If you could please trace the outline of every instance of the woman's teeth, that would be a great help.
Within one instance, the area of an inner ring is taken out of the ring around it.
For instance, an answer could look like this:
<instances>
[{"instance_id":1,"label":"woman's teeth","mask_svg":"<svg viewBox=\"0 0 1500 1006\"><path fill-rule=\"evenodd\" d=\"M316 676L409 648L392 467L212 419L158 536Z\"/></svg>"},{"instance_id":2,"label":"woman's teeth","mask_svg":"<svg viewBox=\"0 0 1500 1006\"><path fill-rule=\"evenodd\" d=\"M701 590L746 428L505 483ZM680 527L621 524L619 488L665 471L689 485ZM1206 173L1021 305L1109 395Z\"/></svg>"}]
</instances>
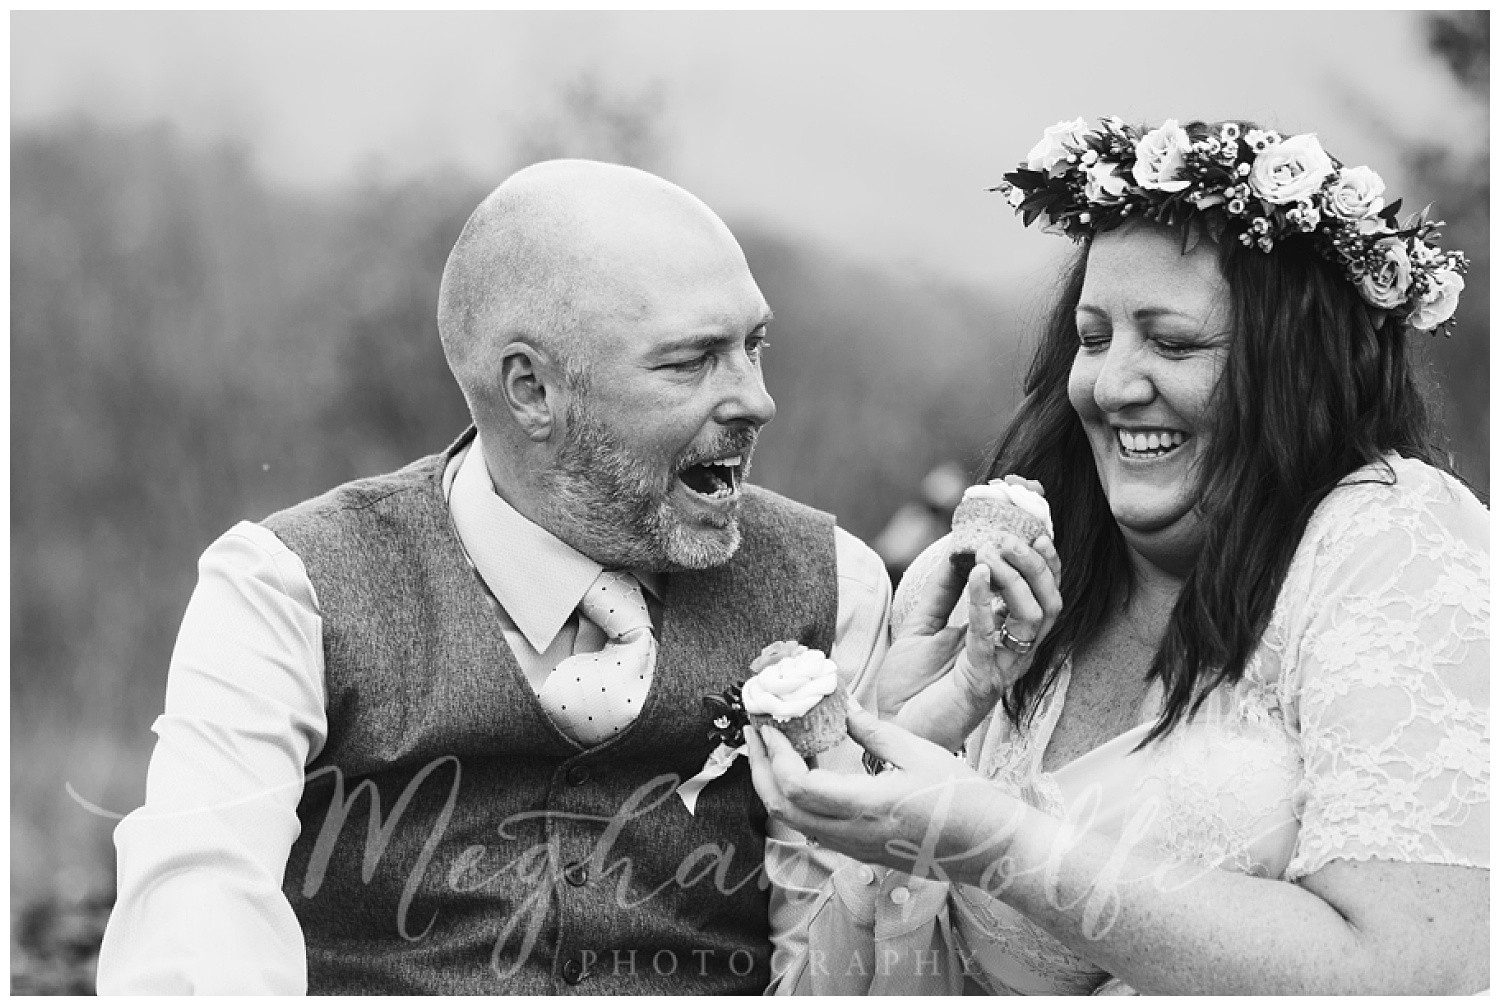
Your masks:
<instances>
[{"instance_id":1,"label":"woman's teeth","mask_svg":"<svg viewBox=\"0 0 1500 1006\"><path fill-rule=\"evenodd\" d=\"M1122 450L1127 456L1142 457L1155 457L1165 455L1180 446L1187 438L1185 434L1175 431L1166 430L1147 432L1132 432L1117 428L1118 442Z\"/></svg>"}]
</instances>

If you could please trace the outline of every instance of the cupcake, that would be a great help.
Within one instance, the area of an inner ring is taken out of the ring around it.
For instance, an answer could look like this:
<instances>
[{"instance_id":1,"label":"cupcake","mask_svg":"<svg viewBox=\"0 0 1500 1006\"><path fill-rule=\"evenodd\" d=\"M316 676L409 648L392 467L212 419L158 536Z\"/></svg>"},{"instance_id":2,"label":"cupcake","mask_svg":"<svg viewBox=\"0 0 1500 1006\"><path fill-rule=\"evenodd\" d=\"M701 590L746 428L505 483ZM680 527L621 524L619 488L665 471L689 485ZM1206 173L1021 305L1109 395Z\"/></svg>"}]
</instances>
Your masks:
<instances>
[{"instance_id":1,"label":"cupcake","mask_svg":"<svg viewBox=\"0 0 1500 1006\"><path fill-rule=\"evenodd\" d=\"M805 759L835 747L847 734L845 695L839 683L837 665L821 651L808 648L794 641L779 641L768 645L750 666L754 674L744 683L741 693L744 709L751 723L758 725L772 725L784 735Z\"/></svg>"},{"instance_id":2,"label":"cupcake","mask_svg":"<svg viewBox=\"0 0 1500 1006\"><path fill-rule=\"evenodd\" d=\"M1012 534L1030 545L1039 536L1053 534L1049 507L1044 497L1023 485L1009 483L999 478L986 484L968 487L955 511L952 523L952 547L954 560L972 564L974 554L984 543L998 543L1001 532Z\"/></svg>"}]
</instances>

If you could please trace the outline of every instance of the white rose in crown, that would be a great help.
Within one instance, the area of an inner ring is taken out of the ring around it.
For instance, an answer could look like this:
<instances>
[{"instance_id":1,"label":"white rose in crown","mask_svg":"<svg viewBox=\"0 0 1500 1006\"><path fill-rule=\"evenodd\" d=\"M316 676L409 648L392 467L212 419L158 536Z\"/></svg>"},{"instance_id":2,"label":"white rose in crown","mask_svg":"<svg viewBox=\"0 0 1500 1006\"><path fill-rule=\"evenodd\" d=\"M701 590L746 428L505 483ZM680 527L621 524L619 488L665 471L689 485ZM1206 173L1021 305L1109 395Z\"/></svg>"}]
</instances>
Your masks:
<instances>
[{"instance_id":1,"label":"white rose in crown","mask_svg":"<svg viewBox=\"0 0 1500 1006\"><path fill-rule=\"evenodd\" d=\"M1086 169L1085 197L1092 202L1104 204L1119 201L1123 196L1127 187L1127 181L1116 173L1117 164L1101 161Z\"/></svg>"},{"instance_id":2,"label":"white rose in crown","mask_svg":"<svg viewBox=\"0 0 1500 1006\"><path fill-rule=\"evenodd\" d=\"M1168 119L1163 125L1145 134L1135 147L1136 161L1132 169L1133 177L1142 188L1171 192L1177 192L1189 186L1191 181L1177 177L1185 165L1185 156L1191 147L1188 135L1175 119Z\"/></svg>"},{"instance_id":3,"label":"white rose in crown","mask_svg":"<svg viewBox=\"0 0 1500 1006\"><path fill-rule=\"evenodd\" d=\"M1435 272L1429 277L1427 289L1420 298L1418 306L1407 320L1415 329L1430 331L1451 318L1455 311L1465 284L1463 277L1451 269L1442 269Z\"/></svg>"},{"instance_id":4,"label":"white rose in crown","mask_svg":"<svg viewBox=\"0 0 1500 1006\"><path fill-rule=\"evenodd\" d=\"M1334 172L1333 164L1314 134L1300 134L1267 147L1255 157L1248 183L1256 194L1270 203L1281 205L1299 202L1317 192Z\"/></svg>"},{"instance_id":5,"label":"white rose in crown","mask_svg":"<svg viewBox=\"0 0 1500 1006\"><path fill-rule=\"evenodd\" d=\"M1379 213L1384 206L1385 184L1378 174L1366 166L1340 169L1336 182L1331 183L1325 197L1325 203L1333 214L1347 221L1358 221L1372 217Z\"/></svg>"},{"instance_id":6,"label":"white rose in crown","mask_svg":"<svg viewBox=\"0 0 1500 1006\"><path fill-rule=\"evenodd\" d=\"M1082 145L1087 126L1082 117L1069 121L1062 121L1046 129L1042 138L1027 155L1027 166L1029 170L1050 173L1059 165L1066 164L1069 157L1075 154Z\"/></svg>"},{"instance_id":7,"label":"white rose in crown","mask_svg":"<svg viewBox=\"0 0 1500 1006\"><path fill-rule=\"evenodd\" d=\"M1378 267L1365 273L1359 280L1361 293L1367 301L1377 307L1388 310L1399 306L1406 301L1410 289L1412 267L1404 239L1395 236L1379 240L1373 251L1382 258Z\"/></svg>"}]
</instances>

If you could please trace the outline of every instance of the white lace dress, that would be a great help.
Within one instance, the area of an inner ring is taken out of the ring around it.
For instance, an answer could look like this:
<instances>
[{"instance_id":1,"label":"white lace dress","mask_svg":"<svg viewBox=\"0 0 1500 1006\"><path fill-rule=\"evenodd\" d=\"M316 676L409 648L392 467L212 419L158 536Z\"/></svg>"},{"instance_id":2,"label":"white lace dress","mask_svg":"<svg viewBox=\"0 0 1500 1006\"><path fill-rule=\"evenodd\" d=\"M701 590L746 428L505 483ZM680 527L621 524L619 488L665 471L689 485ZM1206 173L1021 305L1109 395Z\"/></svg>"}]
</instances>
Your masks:
<instances>
[{"instance_id":1,"label":"white lace dress","mask_svg":"<svg viewBox=\"0 0 1500 1006\"><path fill-rule=\"evenodd\" d=\"M1150 856L1293 881L1339 859L1379 859L1488 868L1489 692L1488 511L1456 481L1421 462L1391 458L1397 484L1348 484L1334 491L1316 511L1297 550L1265 635L1238 685L1221 688L1198 716L1146 750L1131 752L1151 726L1146 722L1050 773L1039 766L1068 689L1067 666L1027 732L1016 732L998 709L970 739L970 758L981 774L1052 814ZM1107 977L1011 908L966 886L914 880L840 860L807 919L807 947L802 957L783 961L776 991L1078 993L1095 991ZM898 592L892 619L898 626L924 582L947 561L945 541L918 558ZM1374 467L1346 480L1383 478Z\"/></svg>"}]
</instances>

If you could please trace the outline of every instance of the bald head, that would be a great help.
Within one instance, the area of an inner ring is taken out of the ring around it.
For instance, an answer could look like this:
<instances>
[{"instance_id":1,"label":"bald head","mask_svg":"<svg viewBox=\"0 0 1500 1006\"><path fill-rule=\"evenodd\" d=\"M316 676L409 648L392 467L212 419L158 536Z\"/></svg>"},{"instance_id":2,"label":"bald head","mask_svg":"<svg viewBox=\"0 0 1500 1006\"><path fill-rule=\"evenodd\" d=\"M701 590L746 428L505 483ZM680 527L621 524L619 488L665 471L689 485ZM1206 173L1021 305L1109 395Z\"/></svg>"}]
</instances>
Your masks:
<instances>
[{"instance_id":1,"label":"bald head","mask_svg":"<svg viewBox=\"0 0 1500 1006\"><path fill-rule=\"evenodd\" d=\"M495 410L488 389L494 380L500 350L517 340L544 351L569 380L584 374L612 317L648 312L656 298L669 294L673 274L709 262L727 269L746 269L742 253L724 223L694 195L656 176L630 167L584 160L554 160L531 165L507 178L473 212L451 252L442 276L438 309L439 334L450 366L480 426Z\"/></svg>"},{"instance_id":2,"label":"bald head","mask_svg":"<svg viewBox=\"0 0 1500 1006\"><path fill-rule=\"evenodd\" d=\"M520 514L600 564L635 569L702 568L727 561L738 546L739 488L759 429L774 416L775 404L765 388L760 359L771 311L729 230L701 201L675 185L634 168L564 159L533 165L506 179L472 214L453 248L442 277L438 318L443 347L481 435L483 457L494 489Z\"/></svg>"}]
</instances>

